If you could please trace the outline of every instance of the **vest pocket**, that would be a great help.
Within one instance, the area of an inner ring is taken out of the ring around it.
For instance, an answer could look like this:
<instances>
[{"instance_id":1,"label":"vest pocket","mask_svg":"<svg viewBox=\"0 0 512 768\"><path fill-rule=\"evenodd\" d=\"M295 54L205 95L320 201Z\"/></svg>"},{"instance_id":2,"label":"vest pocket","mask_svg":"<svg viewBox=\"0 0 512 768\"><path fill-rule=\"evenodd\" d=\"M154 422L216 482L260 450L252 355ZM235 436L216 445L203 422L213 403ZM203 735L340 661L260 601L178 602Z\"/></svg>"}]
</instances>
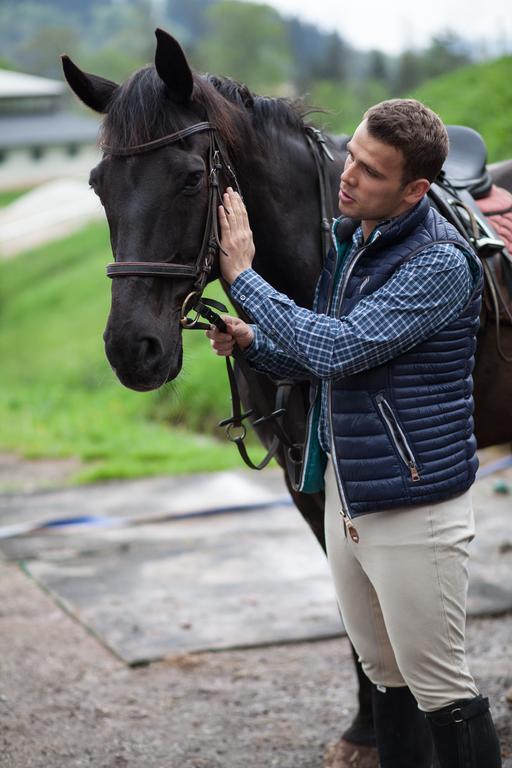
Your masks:
<instances>
[{"instance_id":1,"label":"vest pocket","mask_svg":"<svg viewBox=\"0 0 512 768\"><path fill-rule=\"evenodd\" d=\"M375 400L380 413L388 429L393 444L399 456L408 469L412 481L416 482L420 480L420 476L416 460L407 438L390 404L383 394L380 393L376 395Z\"/></svg>"}]
</instances>

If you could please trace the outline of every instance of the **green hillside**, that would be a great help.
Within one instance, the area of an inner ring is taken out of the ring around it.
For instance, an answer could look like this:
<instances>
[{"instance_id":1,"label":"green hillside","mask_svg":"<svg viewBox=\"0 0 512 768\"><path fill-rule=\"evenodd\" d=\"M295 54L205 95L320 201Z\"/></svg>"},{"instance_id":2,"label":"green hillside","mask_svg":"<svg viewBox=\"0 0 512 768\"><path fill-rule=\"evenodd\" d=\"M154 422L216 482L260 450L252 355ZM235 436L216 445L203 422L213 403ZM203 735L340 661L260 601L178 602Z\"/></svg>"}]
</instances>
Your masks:
<instances>
[{"instance_id":1,"label":"green hillside","mask_svg":"<svg viewBox=\"0 0 512 768\"><path fill-rule=\"evenodd\" d=\"M426 83L416 90L412 95L427 104L439 113L445 123L467 125L481 133L487 144L490 162L496 161L512 157L512 56L506 56L490 62L465 67L453 73L442 76Z\"/></svg>"},{"instance_id":2,"label":"green hillside","mask_svg":"<svg viewBox=\"0 0 512 768\"><path fill-rule=\"evenodd\" d=\"M215 427L217 418L228 415L230 405L224 363L211 352L203 332L189 333L185 338L184 371L177 382L151 394L137 393L123 388L113 374L104 356L102 334L109 308L110 286L103 267L112 258L105 224L95 224L65 240L45 246L0 264L0 359L2 363L0 382L0 451L12 451L28 457L53 457L78 456L86 465L76 480L88 481L106 478L214 470L241 466L237 451ZM218 285L207 294L223 298Z\"/></svg>"}]
</instances>

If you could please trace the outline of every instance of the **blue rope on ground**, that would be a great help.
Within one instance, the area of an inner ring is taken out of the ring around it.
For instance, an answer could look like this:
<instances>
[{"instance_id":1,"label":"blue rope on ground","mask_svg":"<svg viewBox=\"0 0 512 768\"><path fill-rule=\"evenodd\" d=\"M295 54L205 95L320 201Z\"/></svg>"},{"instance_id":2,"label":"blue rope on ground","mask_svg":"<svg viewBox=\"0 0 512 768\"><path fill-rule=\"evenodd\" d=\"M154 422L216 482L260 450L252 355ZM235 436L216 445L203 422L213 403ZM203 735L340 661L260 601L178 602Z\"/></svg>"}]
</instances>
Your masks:
<instances>
[{"instance_id":1,"label":"blue rope on ground","mask_svg":"<svg viewBox=\"0 0 512 768\"><path fill-rule=\"evenodd\" d=\"M263 510L279 506L293 506L293 502L289 495L264 502L235 505L227 505L184 513L170 513L148 516L126 517L112 517L89 515L59 518L38 523L16 524L0 527L0 540L12 538L46 530L71 528L77 526L84 528L117 527L124 527L165 522L173 522L210 517L220 515ZM478 481L483 478L512 466L512 454L511 454L479 468L476 477Z\"/></svg>"},{"instance_id":2,"label":"blue rope on ground","mask_svg":"<svg viewBox=\"0 0 512 768\"><path fill-rule=\"evenodd\" d=\"M166 522L175 522L203 518L225 514L258 511L279 506L293 506L292 498L285 496L268 501L248 504L228 505L184 513L169 513L146 516L142 515L134 517L109 517L98 515L84 515L71 518L67 517L38 522L16 524L0 527L0 540L21 536L52 529L61 529L79 526L83 528L116 527L125 527Z\"/></svg>"},{"instance_id":3,"label":"blue rope on ground","mask_svg":"<svg viewBox=\"0 0 512 768\"><path fill-rule=\"evenodd\" d=\"M498 471L508 468L512 466L512 454L502 457L502 458L480 467L477 472L476 479L479 480Z\"/></svg>"}]
</instances>

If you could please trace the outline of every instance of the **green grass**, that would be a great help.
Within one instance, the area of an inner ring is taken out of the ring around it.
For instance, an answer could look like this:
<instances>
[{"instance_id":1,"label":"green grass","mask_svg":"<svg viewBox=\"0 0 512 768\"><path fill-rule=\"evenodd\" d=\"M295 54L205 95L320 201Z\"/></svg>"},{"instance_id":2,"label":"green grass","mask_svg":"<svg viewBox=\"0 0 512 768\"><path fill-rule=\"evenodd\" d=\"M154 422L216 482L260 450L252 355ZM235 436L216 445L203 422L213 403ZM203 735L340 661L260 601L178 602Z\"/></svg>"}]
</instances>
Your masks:
<instances>
[{"instance_id":1,"label":"green grass","mask_svg":"<svg viewBox=\"0 0 512 768\"><path fill-rule=\"evenodd\" d=\"M0 208L5 207L15 200L23 195L28 192L30 188L23 188L25 189L10 190L0 191Z\"/></svg>"},{"instance_id":2,"label":"green grass","mask_svg":"<svg viewBox=\"0 0 512 768\"><path fill-rule=\"evenodd\" d=\"M487 145L490 163L496 161L512 157L512 56L506 56L490 62L469 66L426 83L412 94L439 113L445 123L467 125L481 133Z\"/></svg>"},{"instance_id":3,"label":"green grass","mask_svg":"<svg viewBox=\"0 0 512 768\"><path fill-rule=\"evenodd\" d=\"M95 224L65 240L42 247L0 265L0 359L2 363L0 386L0 451L12 451L29 458L78 456L84 463L84 469L73 479L83 482L109 478L217 470L241 466L237 451L215 426L217 420L228 413L230 405L223 361L212 354L203 332L185 334L184 372L176 382L155 393L137 393L123 388L113 374L104 356L102 334L110 304L110 287L103 266L112 259L105 224ZM220 286L212 286L207 295L223 297Z\"/></svg>"}]
</instances>

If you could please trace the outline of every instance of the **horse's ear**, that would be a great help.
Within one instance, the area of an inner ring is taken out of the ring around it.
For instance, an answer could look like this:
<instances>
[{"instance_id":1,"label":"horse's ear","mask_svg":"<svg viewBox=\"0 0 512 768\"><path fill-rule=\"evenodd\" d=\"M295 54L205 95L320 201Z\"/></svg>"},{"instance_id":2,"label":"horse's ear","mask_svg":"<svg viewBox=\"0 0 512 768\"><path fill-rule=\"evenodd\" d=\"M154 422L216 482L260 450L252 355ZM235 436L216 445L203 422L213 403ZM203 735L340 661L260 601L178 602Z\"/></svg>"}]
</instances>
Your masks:
<instances>
[{"instance_id":1,"label":"horse's ear","mask_svg":"<svg viewBox=\"0 0 512 768\"><path fill-rule=\"evenodd\" d=\"M83 103L94 110L100 113L106 113L112 98L119 86L114 82L83 71L66 55L62 55L61 59L65 77L70 87Z\"/></svg>"},{"instance_id":2,"label":"horse's ear","mask_svg":"<svg viewBox=\"0 0 512 768\"><path fill-rule=\"evenodd\" d=\"M155 67L159 76L166 86L170 97L178 103L184 103L190 99L193 89L193 75L184 53L177 40L162 29L156 29L157 45L155 56Z\"/></svg>"}]
</instances>

